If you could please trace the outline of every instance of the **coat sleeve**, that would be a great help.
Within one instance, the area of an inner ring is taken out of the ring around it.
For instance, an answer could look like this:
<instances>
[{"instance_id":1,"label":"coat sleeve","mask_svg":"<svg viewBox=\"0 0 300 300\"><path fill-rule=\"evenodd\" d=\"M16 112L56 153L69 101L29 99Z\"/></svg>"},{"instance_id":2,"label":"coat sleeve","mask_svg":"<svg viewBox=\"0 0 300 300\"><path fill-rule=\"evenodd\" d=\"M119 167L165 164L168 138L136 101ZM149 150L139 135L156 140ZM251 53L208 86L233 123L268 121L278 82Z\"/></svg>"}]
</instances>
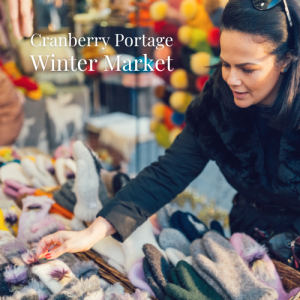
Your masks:
<instances>
[{"instance_id":1,"label":"coat sleeve","mask_svg":"<svg viewBox=\"0 0 300 300\"><path fill-rule=\"evenodd\" d=\"M135 179L133 179L116 194L114 198L106 205L102 209L97 215L97 217L102 216L115 228L117 233L112 236L119 241L122 242L138 227L150 216L156 212L162 207L173 199L187 187L189 183L199 175L207 164L208 160L202 153L198 140L193 134L188 125L187 125L177 137L171 147L166 150L164 155L159 157L157 162L153 163L140 172Z\"/></svg>"}]
</instances>

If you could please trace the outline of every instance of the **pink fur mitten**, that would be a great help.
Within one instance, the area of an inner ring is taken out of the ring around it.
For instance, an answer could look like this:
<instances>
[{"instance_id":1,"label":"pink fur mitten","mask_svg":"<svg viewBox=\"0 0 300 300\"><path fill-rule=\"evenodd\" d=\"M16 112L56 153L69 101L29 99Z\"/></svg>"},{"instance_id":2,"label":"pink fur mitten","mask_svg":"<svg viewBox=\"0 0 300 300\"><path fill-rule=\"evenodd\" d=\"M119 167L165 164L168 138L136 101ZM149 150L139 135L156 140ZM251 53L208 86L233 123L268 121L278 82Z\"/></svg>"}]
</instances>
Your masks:
<instances>
[{"instance_id":1,"label":"pink fur mitten","mask_svg":"<svg viewBox=\"0 0 300 300\"><path fill-rule=\"evenodd\" d=\"M288 293L284 290L280 277L271 259L267 254L267 249L263 246L259 244L253 239L249 236L245 234L241 233L234 233L230 239L230 242L237 252L241 257L249 269L257 279L268 286L273 288L277 291L278 295L278 300L288 300L300 291L300 288L297 288Z\"/></svg>"}]
</instances>

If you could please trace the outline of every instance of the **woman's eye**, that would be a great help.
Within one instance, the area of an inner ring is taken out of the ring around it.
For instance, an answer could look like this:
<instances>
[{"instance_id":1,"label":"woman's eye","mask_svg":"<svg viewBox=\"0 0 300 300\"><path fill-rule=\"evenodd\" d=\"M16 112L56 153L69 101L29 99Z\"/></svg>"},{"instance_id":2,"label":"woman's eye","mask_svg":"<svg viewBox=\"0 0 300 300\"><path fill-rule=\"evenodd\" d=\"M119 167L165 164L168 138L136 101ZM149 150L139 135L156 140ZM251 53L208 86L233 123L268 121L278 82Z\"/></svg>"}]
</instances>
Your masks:
<instances>
[{"instance_id":1,"label":"woman's eye","mask_svg":"<svg viewBox=\"0 0 300 300\"><path fill-rule=\"evenodd\" d=\"M229 65L228 64L224 64L223 62L222 67L229 67Z\"/></svg>"},{"instance_id":2,"label":"woman's eye","mask_svg":"<svg viewBox=\"0 0 300 300\"><path fill-rule=\"evenodd\" d=\"M243 69L244 74L245 73L248 73L249 74L253 72L255 70L251 70Z\"/></svg>"}]
</instances>

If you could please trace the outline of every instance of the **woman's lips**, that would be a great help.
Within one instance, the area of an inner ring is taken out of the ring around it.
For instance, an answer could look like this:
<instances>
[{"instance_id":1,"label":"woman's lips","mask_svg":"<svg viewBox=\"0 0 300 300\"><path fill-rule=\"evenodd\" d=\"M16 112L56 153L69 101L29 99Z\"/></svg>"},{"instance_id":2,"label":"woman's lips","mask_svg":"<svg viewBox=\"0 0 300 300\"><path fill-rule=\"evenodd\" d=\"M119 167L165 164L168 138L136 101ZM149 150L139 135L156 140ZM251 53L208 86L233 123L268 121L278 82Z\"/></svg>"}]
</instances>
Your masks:
<instances>
[{"instance_id":1,"label":"woman's lips","mask_svg":"<svg viewBox=\"0 0 300 300\"><path fill-rule=\"evenodd\" d=\"M238 99L244 99L248 94L248 92L238 92L232 91L235 98Z\"/></svg>"}]
</instances>

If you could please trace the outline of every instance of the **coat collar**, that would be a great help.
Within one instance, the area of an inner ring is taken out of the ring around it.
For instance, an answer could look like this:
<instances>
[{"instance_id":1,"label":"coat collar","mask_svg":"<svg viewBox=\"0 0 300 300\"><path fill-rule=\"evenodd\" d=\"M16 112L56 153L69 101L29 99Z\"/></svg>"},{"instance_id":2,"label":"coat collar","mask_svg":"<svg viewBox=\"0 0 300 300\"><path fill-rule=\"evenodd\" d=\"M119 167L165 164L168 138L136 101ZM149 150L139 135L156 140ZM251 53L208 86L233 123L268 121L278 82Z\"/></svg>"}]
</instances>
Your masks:
<instances>
[{"instance_id":1,"label":"coat collar","mask_svg":"<svg viewBox=\"0 0 300 300\"><path fill-rule=\"evenodd\" d=\"M225 176L228 176L247 189L252 188L257 188L261 186L260 173L263 166L263 153L262 146L260 141L253 107L244 109L240 108L234 110L230 109L223 104L221 94L214 90L214 83L212 78L207 83L203 92L193 100L186 113L186 121L198 137L204 154L210 159L215 160ZM274 193L278 195L295 196L300 196L300 131L295 130L290 132L283 132L280 144L280 152L279 156L280 166L277 174L272 182L272 186Z\"/></svg>"}]
</instances>

